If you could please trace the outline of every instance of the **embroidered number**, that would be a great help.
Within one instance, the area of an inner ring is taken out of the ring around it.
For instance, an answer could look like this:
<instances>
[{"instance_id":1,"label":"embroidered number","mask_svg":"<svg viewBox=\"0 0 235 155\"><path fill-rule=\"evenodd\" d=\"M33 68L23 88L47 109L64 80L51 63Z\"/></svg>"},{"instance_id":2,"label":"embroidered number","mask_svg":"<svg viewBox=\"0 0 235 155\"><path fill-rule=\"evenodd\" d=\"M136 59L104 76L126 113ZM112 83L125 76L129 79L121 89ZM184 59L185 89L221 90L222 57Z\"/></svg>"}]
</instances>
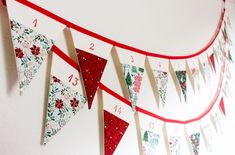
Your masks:
<instances>
[{"instance_id":1,"label":"embroidered number","mask_svg":"<svg viewBox=\"0 0 235 155\"><path fill-rule=\"evenodd\" d=\"M70 83L72 83L73 86L77 86L79 81L79 78L73 76L75 75L71 74L68 78Z\"/></svg>"},{"instance_id":2,"label":"embroidered number","mask_svg":"<svg viewBox=\"0 0 235 155\"><path fill-rule=\"evenodd\" d=\"M154 122L149 122L149 127L150 129L154 129L154 125L155 127Z\"/></svg>"},{"instance_id":3,"label":"embroidered number","mask_svg":"<svg viewBox=\"0 0 235 155\"><path fill-rule=\"evenodd\" d=\"M94 43L90 43L90 48L89 49L93 51L95 46L95 44Z\"/></svg>"},{"instance_id":4,"label":"embroidered number","mask_svg":"<svg viewBox=\"0 0 235 155\"><path fill-rule=\"evenodd\" d=\"M122 112L121 107L118 107L117 104L114 108L114 112L119 114L119 116Z\"/></svg>"},{"instance_id":5,"label":"embroidered number","mask_svg":"<svg viewBox=\"0 0 235 155\"><path fill-rule=\"evenodd\" d=\"M131 57L131 63L135 62L134 61L134 59L132 55Z\"/></svg>"},{"instance_id":6,"label":"embroidered number","mask_svg":"<svg viewBox=\"0 0 235 155\"><path fill-rule=\"evenodd\" d=\"M37 24L38 20L36 19L33 21L34 27L37 27Z\"/></svg>"}]
</instances>

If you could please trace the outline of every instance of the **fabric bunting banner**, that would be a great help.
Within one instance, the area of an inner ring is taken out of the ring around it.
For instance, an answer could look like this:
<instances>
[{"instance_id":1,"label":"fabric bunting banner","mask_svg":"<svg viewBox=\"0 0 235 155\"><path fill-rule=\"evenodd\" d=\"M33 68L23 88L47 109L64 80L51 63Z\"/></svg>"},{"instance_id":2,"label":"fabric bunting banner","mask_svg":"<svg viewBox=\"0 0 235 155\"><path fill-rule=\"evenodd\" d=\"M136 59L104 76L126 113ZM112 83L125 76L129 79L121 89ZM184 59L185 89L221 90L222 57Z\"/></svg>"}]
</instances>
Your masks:
<instances>
[{"instance_id":1,"label":"fabric bunting banner","mask_svg":"<svg viewBox=\"0 0 235 155\"><path fill-rule=\"evenodd\" d=\"M138 113L139 123L140 123L141 137L142 151L143 155L149 155L160 154L164 145L164 138L162 133L163 123L163 122L157 120L145 115Z\"/></svg>"},{"instance_id":2,"label":"fabric bunting banner","mask_svg":"<svg viewBox=\"0 0 235 155\"><path fill-rule=\"evenodd\" d=\"M172 75L173 79L174 80L177 91L180 98L181 100L181 94L183 94L183 97L186 104L187 100L187 74L185 61L179 60L178 61L174 60L173 62L172 60L169 66L169 69Z\"/></svg>"},{"instance_id":3,"label":"fabric bunting banner","mask_svg":"<svg viewBox=\"0 0 235 155\"><path fill-rule=\"evenodd\" d=\"M64 127L77 112L83 109L87 101L82 93L82 90L78 72L73 68L60 59L57 55L53 54L53 58L50 81L49 90L47 109L46 123L45 128L44 140L44 144L45 144ZM65 67L67 72L62 73L55 68L60 68L61 66ZM68 77L70 77L69 81L68 82Z\"/></svg>"},{"instance_id":4,"label":"fabric bunting banner","mask_svg":"<svg viewBox=\"0 0 235 155\"><path fill-rule=\"evenodd\" d=\"M166 61L162 59L153 58L149 57L147 57L146 60L147 73L149 70L150 81L153 86L153 89L157 100L159 104L160 104L164 107L165 107L167 94L167 88L169 77L169 69L168 64L169 66L169 62L168 60Z\"/></svg>"},{"instance_id":5,"label":"fabric bunting banner","mask_svg":"<svg viewBox=\"0 0 235 155\"><path fill-rule=\"evenodd\" d=\"M107 61L107 60L87 52L77 49L76 50L77 52L79 65L81 73L83 79L84 87L85 89L88 102L88 108L91 109L92 103L98 87L100 81L104 71Z\"/></svg>"},{"instance_id":6,"label":"fabric bunting banner","mask_svg":"<svg viewBox=\"0 0 235 155\"><path fill-rule=\"evenodd\" d=\"M12 19L10 22L12 38L15 54L17 68L19 80L19 83L20 93L23 93L25 89L29 86L32 80L45 60L47 56L50 51L51 46L53 45L53 41L49 39L43 35L37 32L36 32L32 29L27 27L16 21Z\"/></svg>"},{"instance_id":7,"label":"fabric bunting banner","mask_svg":"<svg viewBox=\"0 0 235 155\"><path fill-rule=\"evenodd\" d=\"M121 140L127 129L129 125L128 123L112 114L107 111L104 110L104 133L105 137L104 141L105 145L105 155L113 155L114 152L116 148Z\"/></svg>"},{"instance_id":8,"label":"fabric bunting banner","mask_svg":"<svg viewBox=\"0 0 235 155\"><path fill-rule=\"evenodd\" d=\"M138 98L138 95L140 90L141 82L142 82L144 69L136 66L134 66L127 64L121 64L125 78L126 83L127 85L130 98L132 105L132 109L134 110L136 106Z\"/></svg>"}]
</instances>

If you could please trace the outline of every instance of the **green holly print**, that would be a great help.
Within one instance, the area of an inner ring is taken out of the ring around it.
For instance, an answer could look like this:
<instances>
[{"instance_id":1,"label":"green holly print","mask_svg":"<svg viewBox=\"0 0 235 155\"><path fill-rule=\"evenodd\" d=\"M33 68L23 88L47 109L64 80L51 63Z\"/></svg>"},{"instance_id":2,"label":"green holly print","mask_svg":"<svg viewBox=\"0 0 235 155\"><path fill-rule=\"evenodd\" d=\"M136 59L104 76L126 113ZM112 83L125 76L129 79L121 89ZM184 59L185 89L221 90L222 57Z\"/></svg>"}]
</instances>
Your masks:
<instances>
[{"instance_id":1,"label":"green holly print","mask_svg":"<svg viewBox=\"0 0 235 155\"><path fill-rule=\"evenodd\" d=\"M21 24L14 20L11 20L10 22L12 39L13 43L16 60L17 69L18 73L19 81L20 92L22 93L29 85L31 81L32 80L49 53L51 48L53 44L53 41L47 38L43 35Z\"/></svg>"},{"instance_id":2,"label":"green holly print","mask_svg":"<svg viewBox=\"0 0 235 155\"><path fill-rule=\"evenodd\" d=\"M121 64L121 66L123 70L125 78L126 83L128 88L128 91L132 105L132 108L134 111L137 103L138 95L140 90L141 84L143 77L144 69L139 67L134 66L126 64Z\"/></svg>"},{"instance_id":3,"label":"green holly print","mask_svg":"<svg viewBox=\"0 0 235 155\"><path fill-rule=\"evenodd\" d=\"M189 136L191 144L193 153L193 155L199 155L199 151L200 139L200 133L195 133L191 135L190 134L190 138Z\"/></svg>"},{"instance_id":4,"label":"green holly print","mask_svg":"<svg viewBox=\"0 0 235 155\"><path fill-rule=\"evenodd\" d=\"M157 147L159 143L160 135L151 131L147 130L143 130L142 128L141 132L142 138L142 145L143 155L155 155L157 152Z\"/></svg>"},{"instance_id":5,"label":"green holly print","mask_svg":"<svg viewBox=\"0 0 235 155\"><path fill-rule=\"evenodd\" d=\"M50 85L49 95L48 100L48 107L47 112L46 125L44 139L44 144L46 144L53 136L57 134L58 131L67 124L72 117L80 110L83 109L84 106L86 102L86 100L82 94L80 94L64 84L61 80L54 76L51 76Z\"/></svg>"},{"instance_id":6,"label":"green holly print","mask_svg":"<svg viewBox=\"0 0 235 155\"><path fill-rule=\"evenodd\" d=\"M178 80L183 94L185 101L186 102L187 95L186 82L186 71L177 71L175 72Z\"/></svg>"}]
</instances>

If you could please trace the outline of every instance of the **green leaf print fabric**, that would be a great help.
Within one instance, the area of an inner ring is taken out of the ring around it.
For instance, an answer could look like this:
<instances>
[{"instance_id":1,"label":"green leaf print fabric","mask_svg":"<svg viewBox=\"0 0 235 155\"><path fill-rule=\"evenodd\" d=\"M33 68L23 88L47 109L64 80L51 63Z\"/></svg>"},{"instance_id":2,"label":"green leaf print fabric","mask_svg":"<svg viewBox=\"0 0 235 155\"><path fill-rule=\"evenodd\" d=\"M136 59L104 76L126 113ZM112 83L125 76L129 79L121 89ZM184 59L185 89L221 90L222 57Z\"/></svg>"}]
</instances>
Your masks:
<instances>
[{"instance_id":1,"label":"green leaf print fabric","mask_svg":"<svg viewBox=\"0 0 235 155\"><path fill-rule=\"evenodd\" d=\"M186 103L187 95L186 78L186 71L175 71L176 75L180 85L181 89L182 92L184 97Z\"/></svg>"},{"instance_id":2,"label":"green leaf print fabric","mask_svg":"<svg viewBox=\"0 0 235 155\"><path fill-rule=\"evenodd\" d=\"M45 36L25 26L14 20L10 21L11 32L14 50L18 74L19 81L20 93L23 93L26 88L27 88L37 72L46 58L53 44L53 41L49 39Z\"/></svg>"},{"instance_id":3,"label":"green leaf print fabric","mask_svg":"<svg viewBox=\"0 0 235 155\"><path fill-rule=\"evenodd\" d=\"M49 95L48 100L48 105L46 123L44 139L44 144L46 144L53 136L57 134L58 131L67 124L72 117L80 110L83 109L84 106L86 102L86 100L83 95L73 90L68 86L65 85L61 80L54 76L51 76L50 85Z\"/></svg>"}]
</instances>

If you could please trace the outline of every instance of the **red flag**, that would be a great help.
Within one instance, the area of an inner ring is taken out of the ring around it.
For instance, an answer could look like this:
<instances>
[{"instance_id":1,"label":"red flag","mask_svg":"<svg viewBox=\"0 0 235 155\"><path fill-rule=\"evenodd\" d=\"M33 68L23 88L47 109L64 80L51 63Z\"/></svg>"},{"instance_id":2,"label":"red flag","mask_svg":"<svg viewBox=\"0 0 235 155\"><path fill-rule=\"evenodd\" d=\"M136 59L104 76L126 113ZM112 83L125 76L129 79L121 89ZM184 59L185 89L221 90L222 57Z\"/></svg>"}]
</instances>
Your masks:
<instances>
[{"instance_id":1,"label":"red flag","mask_svg":"<svg viewBox=\"0 0 235 155\"><path fill-rule=\"evenodd\" d=\"M226 116L225 108L224 103L223 96L220 101L220 102L219 106L224 115Z\"/></svg>"},{"instance_id":2,"label":"red flag","mask_svg":"<svg viewBox=\"0 0 235 155\"><path fill-rule=\"evenodd\" d=\"M85 89L88 102L88 108L91 109L92 103L96 92L104 70L107 62L107 60L92 54L78 49L76 49L79 63L80 71L82 75L83 82Z\"/></svg>"},{"instance_id":3,"label":"red flag","mask_svg":"<svg viewBox=\"0 0 235 155\"><path fill-rule=\"evenodd\" d=\"M212 64L214 71L216 72L215 64L214 57L214 53L212 53L210 57L210 60Z\"/></svg>"},{"instance_id":4,"label":"red flag","mask_svg":"<svg viewBox=\"0 0 235 155\"><path fill-rule=\"evenodd\" d=\"M105 140L104 138L105 148L105 155L113 155L114 152L122 138L126 131L129 125L130 124L112 114L109 112L105 110L104 111L104 132Z\"/></svg>"}]
</instances>

